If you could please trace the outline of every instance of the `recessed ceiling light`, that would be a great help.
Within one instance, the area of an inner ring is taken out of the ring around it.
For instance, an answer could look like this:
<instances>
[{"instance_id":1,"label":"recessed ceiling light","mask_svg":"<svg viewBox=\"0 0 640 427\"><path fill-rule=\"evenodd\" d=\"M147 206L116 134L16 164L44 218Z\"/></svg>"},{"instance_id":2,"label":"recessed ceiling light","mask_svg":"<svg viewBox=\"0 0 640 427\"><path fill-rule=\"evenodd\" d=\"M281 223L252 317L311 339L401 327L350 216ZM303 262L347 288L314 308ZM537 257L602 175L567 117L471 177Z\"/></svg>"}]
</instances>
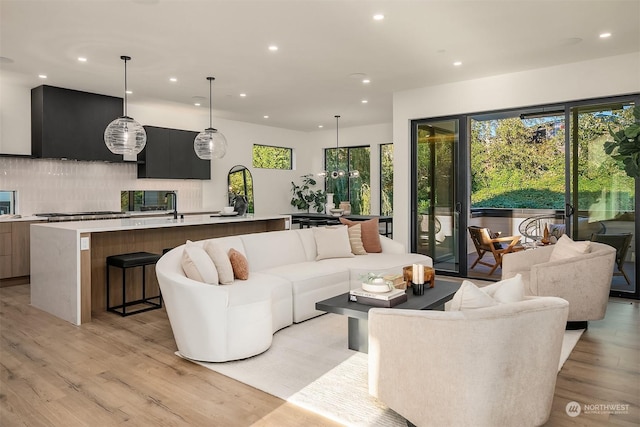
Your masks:
<instances>
[{"instance_id":1,"label":"recessed ceiling light","mask_svg":"<svg viewBox=\"0 0 640 427\"><path fill-rule=\"evenodd\" d=\"M197 102L193 104L195 105L193 106L197 106L197 107L201 106L201 104Z\"/></svg>"},{"instance_id":2,"label":"recessed ceiling light","mask_svg":"<svg viewBox=\"0 0 640 427\"><path fill-rule=\"evenodd\" d=\"M368 84L372 81L368 78L366 78L362 80L362 83L364 84Z\"/></svg>"},{"instance_id":3,"label":"recessed ceiling light","mask_svg":"<svg viewBox=\"0 0 640 427\"><path fill-rule=\"evenodd\" d=\"M360 103L367 104L368 102L368 100L364 99L360 101L362 102Z\"/></svg>"},{"instance_id":4,"label":"recessed ceiling light","mask_svg":"<svg viewBox=\"0 0 640 427\"><path fill-rule=\"evenodd\" d=\"M377 21L380 21L384 19L384 15L382 14L375 14L374 16L373 14L373 19Z\"/></svg>"},{"instance_id":5,"label":"recessed ceiling light","mask_svg":"<svg viewBox=\"0 0 640 427\"><path fill-rule=\"evenodd\" d=\"M168 79L172 82L177 82L177 78L173 77L171 77Z\"/></svg>"},{"instance_id":6,"label":"recessed ceiling light","mask_svg":"<svg viewBox=\"0 0 640 427\"><path fill-rule=\"evenodd\" d=\"M462 62L461 61L457 61L452 64L455 66L461 66L462 64Z\"/></svg>"},{"instance_id":7,"label":"recessed ceiling light","mask_svg":"<svg viewBox=\"0 0 640 427\"><path fill-rule=\"evenodd\" d=\"M240 93L240 95L238 96L242 97L246 97L247 96L246 93Z\"/></svg>"},{"instance_id":8,"label":"recessed ceiling light","mask_svg":"<svg viewBox=\"0 0 640 427\"><path fill-rule=\"evenodd\" d=\"M80 62L87 62L87 58L83 57L79 57L76 59Z\"/></svg>"},{"instance_id":9,"label":"recessed ceiling light","mask_svg":"<svg viewBox=\"0 0 640 427\"><path fill-rule=\"evenodd\" d=\"M322 125L318 125L318 128L322 128L325 126Z\"/></svg>"},{"instance_id":10,"label":"recessed ceiling light","mask_svg":"<svg viewBox=\"0 0 640 427\"><path fill-rule=\"evenodd\" d=\"M130 90L126 90L126 94L129 94L130 95L134 93Z\"/></svg>"},{"instance_id":11,"label":"recessed ceiling light","mask_svg":"<svg viewBox=\"0 0 640 427\"><path fill-rule=\"evenodd\" d=\"M268 115L264 115L263 117L264 119L268 119L270 117Z\"/></svg>"},{"instance_id":12,"label":"recessed ceiling light","mask_svg":"<svg viewBox=\"0 0 640 427\"><path fill-rule=\"evenodd\" d=\"M41 74L40 74L37 76L41 79L46 79L47 77L47 75Z\"/></svg>"},{"instance_id":13,"label":"recessed ceiling light","mask_svg":"<svg viewBox=\"0 0 640 427\"><path fill-rule=\"evenodd\" d=\"M270 45L268 48L269 50L274 52L277 51L278 51L278 46L274 45Z\"/></svg>"},{"instance_id":14,"label":"recessed ceiling light","mask_svg":"<svg viewBox=\"0 0 640 427\"><path fill-rule=\"evenodd\" d=\"M598 36L601 38L607 38L611 37L612 34L608 32L604 32L606 33L602 33Z\"/></svg>"}]
</instances>

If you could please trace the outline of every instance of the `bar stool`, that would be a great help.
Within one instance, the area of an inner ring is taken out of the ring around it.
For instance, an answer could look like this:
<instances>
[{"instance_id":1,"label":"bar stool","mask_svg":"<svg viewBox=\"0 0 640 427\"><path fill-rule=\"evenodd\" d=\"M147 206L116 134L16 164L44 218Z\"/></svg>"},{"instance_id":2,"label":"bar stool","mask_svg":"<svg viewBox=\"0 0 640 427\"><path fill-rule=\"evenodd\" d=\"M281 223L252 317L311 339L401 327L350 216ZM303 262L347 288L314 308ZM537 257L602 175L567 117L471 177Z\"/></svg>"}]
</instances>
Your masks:
<instances>
[{"instance_id":1,"label":"bar stool","mask_svg":"<svg viewBox=\"0 0 640 427\"><path fill-rule=\"evenodd\" d=\"M146 296L146 266L151 265L155 265L162 255L146 252L135 252L131 253L109 256L106 259L106 269L107 311L115 312L124 317L130 315L163 307L162 304L161 294L149 297ZM142 298L134 301L126 302L126 269L135 267L142 267ZM110 267L117 267L122 269L122 304L118 305L110 306ZM145 304L146 307L127 312L126 307L139 304ZM157 299L157 302L152 301Z\"/></svg>"}]
</instances>

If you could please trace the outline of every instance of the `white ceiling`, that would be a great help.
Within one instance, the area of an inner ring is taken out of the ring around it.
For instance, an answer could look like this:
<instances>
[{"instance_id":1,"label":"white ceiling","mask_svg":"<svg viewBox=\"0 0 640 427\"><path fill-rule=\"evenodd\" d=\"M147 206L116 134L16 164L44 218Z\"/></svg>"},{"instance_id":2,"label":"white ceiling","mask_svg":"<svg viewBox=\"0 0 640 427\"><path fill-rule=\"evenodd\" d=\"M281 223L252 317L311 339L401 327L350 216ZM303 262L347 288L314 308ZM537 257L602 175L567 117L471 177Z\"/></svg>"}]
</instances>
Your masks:
<instances>
[{"instance_id":1,"label":"white ceiling","mask_svg":"<svg viewBox=\"0 0 640 427\"><path fill-rule=\"evenodd\" d=\"M640 0L435 1L291 0L78 0L0 0L0 66L4 76L18 77L33 87L44 84L116 96L123 95L123 54L133 57L127 66L131 102L152 102L159 99L193 106L194 97L203 97L201 109L208 109L209 86L206 77L213 76L213 116L305 131L335 127L334 114L341 114L340 127L392 122L392 92L403 90L640 51ZM351 74L363 73L372 80L367 86ZM385 19L377 22L371 18L376 13L384 13ZM598 38L601 32L612 32L609 39ZM268 51L270 43L279 46L277 53ZM89 59L84 64L76 61L81 55ZM37 74L47 74L47 80L38 79ZM463 61L462 66L454 67L453 61ZM169 83L169 77L177 77L177 83Z\"/></svg>"}]
</instances>

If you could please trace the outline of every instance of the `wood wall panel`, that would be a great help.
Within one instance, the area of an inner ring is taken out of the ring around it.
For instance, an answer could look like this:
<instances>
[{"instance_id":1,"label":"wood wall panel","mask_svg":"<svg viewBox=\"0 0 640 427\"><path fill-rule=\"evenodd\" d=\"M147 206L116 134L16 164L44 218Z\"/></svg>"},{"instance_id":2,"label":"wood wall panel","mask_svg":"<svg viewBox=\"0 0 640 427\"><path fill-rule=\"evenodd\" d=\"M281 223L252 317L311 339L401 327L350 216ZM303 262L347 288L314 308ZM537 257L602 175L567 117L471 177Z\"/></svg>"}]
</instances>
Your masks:
<instances>
[{"instance_id":1,"label":"wood wall panel","mask_svg":"<svg viewBox=\"0 0 640 427\"><path fill-rule=\"evenodd\" d=\"M160 254L167 248L172 248L183 244L188 240L194 241L218 237L281 230L285 229L285 219L273 219L227 223L132 230L91 233L91 309L93 313L106 311L106 257L113 255L142 251ZM139 299L141 294L141 268L127 270L127 300ZM117 268L111 268L111 303L121 304L122 292L122 281L121 270ZM147 295L156 295L159 291L156 275L153 267L147 267Z\"/></svg>"}]
</instances>

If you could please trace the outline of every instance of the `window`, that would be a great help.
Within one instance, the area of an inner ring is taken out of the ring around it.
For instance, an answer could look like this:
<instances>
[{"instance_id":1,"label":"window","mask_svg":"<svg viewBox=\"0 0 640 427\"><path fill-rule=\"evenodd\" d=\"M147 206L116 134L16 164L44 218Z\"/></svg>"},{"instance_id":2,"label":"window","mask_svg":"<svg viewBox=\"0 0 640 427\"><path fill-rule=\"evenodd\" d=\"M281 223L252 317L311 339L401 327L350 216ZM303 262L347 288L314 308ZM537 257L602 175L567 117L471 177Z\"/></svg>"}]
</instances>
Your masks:
<instances>
[{"instance_id":1,"label":"window","mask_svg":"<svg viewBox=\"0 0 640 427\"><path fill-rule=\"evenodd\" d=\"M365 146L361 147L355 147L335 148L325 149L325 170L329 171L326 180L326 193L334 193L334 202L337 206L341 201L349 201L351 205L351 213L355 215L369 215L371 211L370 164L370 147ZM335 179L331 177L331 171L342 170L346 174ZM349 172L358 171L358 177L349 177Z\"/></svg>"},{"instance_id":2,"label":"window","mask_svg":"<svg viewBox=\"0 0 640 427\"><path fill-rule=\"evenodd\" d=\"M254 144L253 147L253 168L259 168L289 170L292 170L292 148L270 146Z\"/></svg>"},{"instance_id":3,"label":"window","mask_svg":"<svg viewBox=\"0 0 640 427\"><path fill-rule=\"evenodd\" d=\"M0 191L0 215L9 214L15 214L15 191Z\"/></svg>"},{"instance_id":4,"label":"window","mask_svg":"<svg viewBox=\"0 0 640 427\"><path fill-rule=\"evenodd\" d=\"M393 144L380 144L380 205L381 203L380 210L381 215L386 216L394 214L393 213Z\"/></svg>"},{"instance_id":5,"label":"window","mask_svg":"<svg viewBox=\"0 0 640 427\"><path fill-rule=\"evenodd\" d=\"M121 191L121 209L123 212L132 211L150 211L167 210L173 207L172 203L175 203L172 199L166 197L166 193L174 190L152 191L143 191Z\"/></svg>"}]
</instances>

